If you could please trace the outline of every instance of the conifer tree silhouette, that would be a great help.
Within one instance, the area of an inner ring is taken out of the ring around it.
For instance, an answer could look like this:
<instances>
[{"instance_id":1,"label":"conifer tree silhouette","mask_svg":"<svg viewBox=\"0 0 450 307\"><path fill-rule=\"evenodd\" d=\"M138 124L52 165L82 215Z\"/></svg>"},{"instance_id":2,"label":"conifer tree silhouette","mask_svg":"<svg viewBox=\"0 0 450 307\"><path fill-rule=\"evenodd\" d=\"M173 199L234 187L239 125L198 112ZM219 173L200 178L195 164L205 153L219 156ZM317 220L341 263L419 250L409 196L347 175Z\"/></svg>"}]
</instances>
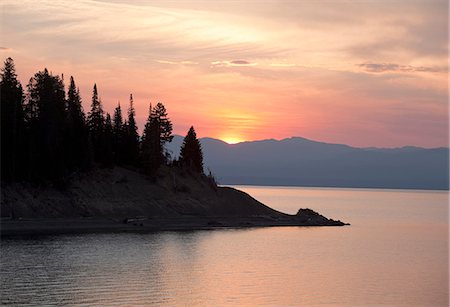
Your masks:
<instances>
[{"instance_id":1,"label":"conifer tree silhouette","mask_svg":"<svg viewBox=\"0 0 450 307\"><path fill-rule=\"evenodd\" d=\"M136 165L138 161L139 151L139 136L137 131L137 127L135 119L135 111L133 103L133 97L130 93L130 103L128 111L128 118L125 131L125 144L126 156L125 163L132 165Z\"/></svg>"},{"instance_id":2,"label":"conifer tree silhouette","mask_svg":"<svg viewBox=\"0 0 450 307\"><path fill-rule=\"evenodd\" d=\"M195 171L203 174L203 155L201 145L197 138L196 133L192 125L184 139L180 152L180 160L182 164Z\"/></svg>"},{"instance_id":3,"label":"conifer tree silhouette","mask_svg":"<svg viewBox=\"0 0 450 307\"><path fill-rule=\"evenodd\" d=\"M113 166L114 162L113 149L113 128L110 114L108 113L106 114L105 123L103 137L104 146L102 156L103 154L103 165L109 167Z\"/></svg>"},{"instance_id":4,"label":"conifer tree silhouette","mask_svg":"<svg viewBox=\"0 0 450 307\"><path fill-rule=\"evenodd\" d=\"M4 63L4 67L1 71L0 91L1 113L1 178L7 182L13 181L19 177L24 175L26 158L25 138L24 113L23 107L24 97L23 89L17 78L15 70L14 62L11 58L7 58Z\"/></svg>"},{"instance_id":5,"label":"conifer tree silhouette","mask_svg":"<svg viewBox=\"0 0 450 307\"><path fill-rule=\"evenodd\" d=\"M141 151L141 160L143 168L146 173L154 173L159 168L162 163L164 158L163 153L163 149L161 139L161 134L159 118L150 104L148 118L144 130L142 138Z\"/></svg>"},{"instance_id":6,"label":"conifer tree silhouette","mask_svg":"<svg viewBox=\"0 0 450 307\"><path fill-rule=\"evenodd\" d=\"M66 164L70 170L77 169L87 169L90 164L89 148L88 147L88 131L84 113L79 92L79 89L76 88L73 76L71 76L67 96L67 108L66 131L64 146L67 153L66 158L67 156Z\"/></svg>"},{"instance_id":7,"label":"conifer tree silhouette","mask_svg":"<svg viewBox=\"0 0 450 307\"><path fill-rule=\"evenodd\" d=\"M115 164L122 165L125 161L125 149L124 147L125 143L125 139L124 141L126 126L124 125L121 108L120 101L114 111L113 122L113 138L112 149L114 157Z\"/></svg>"},{"instance_id":8,"label":"conifer tree silhouette","mask_svg":"<svg viewBox=\"0 0 450 307\"><path fill-rule=\"evenodd\" d=\"M103 137L104 131L104 113L102 104L99 98L96 84L94 84L92 97L91 108L90 112L88 113L87 124L89 131L89 135L93 150L94 158L95 162L103 162L102 152L104 147L104 141Z\"/></svg>"},{"instance_id":9,"label":"conifer tree silhouette","mask_svg":"<svg viewBox=\"0 0 450 307\"><path fill-rule=\"evenodd\" d=\"M54 76L46 69L35 74L28 84L28 99L26 107L29 133L30 148L30 171L35 179L44 179L57 180L62 178L66 171L65 155L66 153L63 142L67 116L66 113L66 106L65 91L63 82L59 76Z\"/></svg>"}]
</instances>

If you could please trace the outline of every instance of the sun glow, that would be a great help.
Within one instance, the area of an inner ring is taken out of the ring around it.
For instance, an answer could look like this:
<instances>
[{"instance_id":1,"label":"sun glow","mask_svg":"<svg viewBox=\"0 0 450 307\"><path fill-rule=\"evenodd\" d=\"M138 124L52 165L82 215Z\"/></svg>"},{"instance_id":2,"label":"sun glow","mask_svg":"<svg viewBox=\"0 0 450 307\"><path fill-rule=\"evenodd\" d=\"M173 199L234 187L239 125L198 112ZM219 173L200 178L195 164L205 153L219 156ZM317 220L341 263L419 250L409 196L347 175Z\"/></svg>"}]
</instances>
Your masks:
<instances>
[{"instance_id":1,"label":"sun glow","mask_svg":"<svg viewBox=\"0 0 450 307\"><path fill-rule=\"evenodd\" d=\"M236 144L242 142L243 142L243 140L237 137L221 137L221 139L225 142L229 144Z\"/></svg>"}]
</instances>

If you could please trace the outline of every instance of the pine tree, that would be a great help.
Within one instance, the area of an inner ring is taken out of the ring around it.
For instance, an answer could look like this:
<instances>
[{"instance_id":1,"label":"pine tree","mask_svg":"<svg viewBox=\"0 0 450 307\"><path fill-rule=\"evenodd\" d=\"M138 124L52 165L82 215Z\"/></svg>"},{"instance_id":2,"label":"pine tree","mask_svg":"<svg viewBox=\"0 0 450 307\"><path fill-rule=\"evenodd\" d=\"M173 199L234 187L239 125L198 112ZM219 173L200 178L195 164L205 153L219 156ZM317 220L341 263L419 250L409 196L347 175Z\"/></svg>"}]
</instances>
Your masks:
<instances>
[{"instance_id":1,"label":"pine tree","mask_svg":"<svg viewBox=\"0 0 450 307\"><path fill-rule=\"evenodd\" d=\"M70 76L70 84L68 89L67 98L67 103L68 115L69 121L73 123L74 126L80 127L85 125L85 117L81 102L80 94L79 93L79 89L76 88L75 83L73 76Z\"/></svg>"},{"instance_id":2,"label":"pine tree","mask_svg":"<svg viewBox=\"0 0 450 307\"><path fill-rule=\"evenodd\" d=\"M110 114L108 112L106 115L104 130L103 138L104 140L104 144L102 156L103 156L103 164L108 167L113 165L114 163L113 148L112 149L113 143L113 127Z\"/></svg>"},{"instance_id":3,"label":"pine tree","mask_svg":"<svg viewBox=\"0 0 450 307\"><path fill-rule=\"evenodd\" d=\"M132 165L136 165L138 161L139 151L139 136L137 131L137 127L135 119L135 110L133 104L133 98L131 93L130 95L130 105L128 111L128 119L126 127L125 141L126 145L126 162Z\"/></svg>"},{"instance_id":4,"label":"pine tree","mask_svg":"<svg viewBox=\"0 0 450 307\"><path fill-rule=\"evenodd\" d=\"M123 121L121 108L120 101L114 111L113 124L113 138L112 149L115 163L120 165L124 163L125 156L124 149L125 139L124 141L125 130L126 126L125 126Z\"/></svg>"},{"instance_id":5,"label":"pine tree","mask_svg":"<svg viewBox=\"0 0 450 307\"><path fill-rule=\"evenodd\" d=\"M161 145L162 151L162 162L166 162L170 158L170 154L166 150L164 146L167 142L171 142L173 138L172 133L172 124L169 118L168 119L168 114L164 105L159 102L154 108L150 110L151 114L151 117L156 119L159 126L158 130L160 131L159 137L159 141Z\"/></svg>"},{"instance_id":6,"label":"pine tree","mask_svg":"<svg viewBox=\"0 0 450 307\"><path fill-rule=\"evenodd\" d=\"M1 117L1 177L2 181L12 181L18 177L22 176L25 169L25 133L23 105L24 96L22 87L20 83L17 79L14 63L11 57L4 62L4 67L1 74L0 89Z\"/></svg>"},{"instance_id":7,"label":"pine tree","mask_svg":"<svg viewBox=\"0 0 450 307\"><path fill-rule=\"evenodd\" d=\"M37 179L49 179L56 180L61 179L67 168L65 156L64 139L67 118L65 92L64 85L59 76L52 76L46 68L44 71L36 73L30 80L28 86L28 99L26 107L26 115L29 132L29 169L30 175Z\"/></svg>"},{"instance_id":8,"label":"pine tree","mask_svg":"<svg viewBox=\"0 0 450 307\"><path fill-rule=\"evenodd\" d=\"M68 89L67 106L67 129L65 137L65 145L67 161L70 169L87 169L90 163L89 158L88 137L87 133L88 133L85 119L85 115L82 107L79 89L76 88L74 79L71 75L70 80L70 84Z\"/></svg>"},{"instance_id":9,"label":"pine tree","mask_svg":"<svg viewBox=\"0 0 450 307\"><path fill-rule=\"evenodd\" d=\"M162 145L163 145L167 142L171 142L173 138L172 133L173 127L168 115L167 111L164 105L160 102L159 101L153 110L154 116L158 119L160 126L160 137Z\"/></svg>"},{"instance_id":10,"label":"pine tree","mask_svg":"<svg viewBox=\"0 0 450 307\"><path fill-rule=\"evenodd\" d=\"M203 155L201 145L197 138L196 133L192 125L184 139L180 152L180 162L184 165L190 168L199 173L203 173Z\"/></svg>"},{"instance_id":11,"label":"pine tree","mask_svg":"<svg viewBox=\"0 0 450 307\"><path fill-rule=\"evenodd\" d=\"M150 173L154 173L159 168L162 163L164 158L163 153L163 149L160 135L161 135L159 118L155 114L150 103L149 111L149 115L146 123L144 129L141 145L141 161L145 172Z\"/></svg>"},{"instance_id":12,"label":"pine tree","mask_svg":"<svg viewBox=\"0 0 450 307\"><path fill-rule=\"evenodd\" d=\"M94 85L92 98L91 109L89 113L88 112L87 124L89 131L89 136L93 147L94 159L97 162L102 162L102 154L104 143L103 137L104 127L104 113L103 109L102 104L98 97L97 87L95 83Z\"/></svg>"}]
</instances>

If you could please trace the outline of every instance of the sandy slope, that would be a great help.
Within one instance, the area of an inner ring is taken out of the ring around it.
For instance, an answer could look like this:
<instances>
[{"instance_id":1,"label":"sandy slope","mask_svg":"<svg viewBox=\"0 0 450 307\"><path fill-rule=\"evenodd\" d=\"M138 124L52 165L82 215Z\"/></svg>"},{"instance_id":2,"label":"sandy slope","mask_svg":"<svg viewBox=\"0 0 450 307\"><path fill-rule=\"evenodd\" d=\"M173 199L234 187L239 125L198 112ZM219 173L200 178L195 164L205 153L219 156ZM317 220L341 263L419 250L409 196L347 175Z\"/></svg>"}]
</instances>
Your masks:
<instances>
[{"instance_id":1,"label":"sandy slope","mask_svg":"<svg viewBox=\"0 0 450 307\"><path fill-rule=\"evenodd\" d=\"M162 168L155 179L124 168L117 167L113 169L101 169L76 177L64 188L34 186L29 184L19 184L3 187L1 193L1 212L3 217L13 215L24 218L72 217L89 216L102 217L153 216L204 215L244 216L251 215L268 215L275 216L279 213L263 205L243 192L224 187L217 187L204 176L178 169Z\"/></svg>"},{"instance_id":2,"label":"sandy slope","mask_svg":"<svg viewBox=\"0 0 450 307\"><path fill-rule=\"evenodd\" d=\"M57 232L63 228L72 232L100 229L107 230L127 230L136 225L148 230L159 229L198 229L222 227L269 226L304 225L313 226L339 226L343 224L325 218L312 211L302 211L297 215L288 215L269 208L242 191L226 187L218 187L207 177L184 170L165 167L153 178L124 168L116 167L112 169L102 169L76 176L64 187L39 186L28 184L15 184L2 187L1 198L2 234L25 230L29 232L46 229L50 232ZM132 222L123 224L124 219ZM133 222L137 217L139 222Z\"/></svg>"}]
</instances>

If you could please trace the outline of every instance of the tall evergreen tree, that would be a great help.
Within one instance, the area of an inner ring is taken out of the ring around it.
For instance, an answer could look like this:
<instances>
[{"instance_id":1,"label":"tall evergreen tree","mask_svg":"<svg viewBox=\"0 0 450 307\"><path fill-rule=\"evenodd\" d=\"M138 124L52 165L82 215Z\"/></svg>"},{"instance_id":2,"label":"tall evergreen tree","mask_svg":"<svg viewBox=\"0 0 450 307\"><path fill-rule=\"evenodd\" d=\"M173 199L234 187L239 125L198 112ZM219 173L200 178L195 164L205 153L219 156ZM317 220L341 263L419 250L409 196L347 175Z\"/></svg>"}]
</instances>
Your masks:
<instances>
[{"instance_id":1,"label":"tall evergreen tree","mask_svg":"<svg viewBox=\"0 0 450 307\"><path fill-rule=\"evenodd\" d=\"M23 101L24 96L22 87L20 83L17 79L14 63L11 57L4 62L4 67L1 71L0 91L1 115L1 180L7 182L12 181L18 177L22 176L25 168L25 150L24 146L25 140Z\"/></svg>"},{"instance_id":2,"label":"tall evergreen tree","mask_svg":"<svg viewBox=\"0 0 450 307\"><path fill-rule=\"evenodd\" d=\"M102 104L99 98L96 84L94 84L92 98L91 109L89 113L88 112L87 124L89 131L89 135L92 146L93 147L94 159L97 162L102 162L102 153L104 146L103 134L104 130L104 113L103 109Z\"/></svg>"},{"instance_id":3,"label":"tall evergreen tree","mask_svg":"<svg viewBox=\"0 0 450 307\"><path fill-rule=\"evenodd\" d=\"M168 116L167 110L163 104L159 102L154 108L150 110L151 114L151 117L156 119L159 126L158 130L160 131L159 137L162 150L162 162L167 161L168 158L170 158L170 153L166 150L164 146L167 142L171 142L173 138L172 131L172 124Z\"/></svg>"},{"instance_id":4,"label":"tall evergreen tree","mask_svg":"<svg viewBox=\"0 0 450 307\"><path fill-rule=\"evenodd\" d=\"M125 156L124 149L124 144L125 126L123 121L121 108L120 101L114 111L113 122L113 138L112 149L115 163L120 165L124 163Z\"/></svg>"},{"instance_id":5,"label":"tall evergreen tree","mask_svg":"<svg viewBox=\"0 0 450 307\"><path fill-rule=\"evenodd\" d=\"M141 145L141 158L142 166L145 172L150 173L154 173L160 166L164 158L163 153L163 149L160 135L161 135L159 118L155 114L150 103L149 111L149 115L146 123L144 129Z\"/></svg>"},{"instance_id":6,"label":"tall evergreen tree","mask_svg":"<svg viewBox=\"0 0 450 307\"><path fill-rule=\"evenodd\" d=\"M139 136L137 131L137 127L135 119L135 110L133 104L133 98L131 93L130 96L130 105L128 111L128 119L126 127L125 139L126 147L125 145L126 151L126 163L133 165L137 164L138 160L139 152Z\"/></svg>"},{"instance_id":7,"label":"tall evergreen tree","mask_svg":"<svg viewBox=\"0 0 450 307\"><path fill-rule=\"evenodd\" d=\"M85 125L85 116L81 102L80 94L79 93L79 89L76 88L75 83L73 76L70 76L70 84L68 89L67 98L67 102L68 118L70 122L77 126L81 126Z\"/></svg>"},{"instance_id":8,"label":"tall evergreen tree","mask_svg":"<svg viewBox=\"0 0 450 307\"><path fill-rule=\"evenodd\" d=\"M106 115L104 130L103 139L104 139L103 156L103 164L106 166L111 166L114 164L113 147L112 149L113 143L113 127L110 114L108 112Z\"/></svg>"},{"instance_id":9,"label":"tall evergreen tree","mask_svg":"<svg viewBox=\"0 0 450 307\"><path fill-rule=\"evenodd\" d=\"M164 105L160 102L159 101L155 107L152 112L154 113L153 117L157 118L160 125L160 137L162 145L163 145L167 142L171 142L173 138L172 132L173 128L172 123L168 117L168 114L166 109Z\"/></svg>"},{"instance_id":10,"label":"tall evergreen tree","mask_svg":"<svg viewBox=\"0 0 450 307\"><path fill-rule=\"evenodd\" d=\"M184 139L180 152L180 160L182 164L190 168L199 173L203 173L203 155L201 145L197 138L196 133L192 125Z\"/></svg>"},{"instance_id":11,"label":"tall evergreen tree","mask_svg":"<svg viewBox=\"0 0 450 307\"><path fill-rule=\"evenodd\" d=\"M90 163L89 159L88 136L88 132L85 119L85 115L83 109L79 92L79 89L76 88L74 79L71 75L67 96L67 123L66 121L67 129L65 139L65 143L67 162L71 170L72 169L87 169Z\"/></svg>"},{"instance_id":12,"label":"tall evergreen tree","mask_svg":"<svg viewBox=\"0 0 450 307\"><path fill-rule=\"evenodd\" d=\"M28 127L30 132L29 137L29 170L33 176L38 179L60 179L64 174L67 168L65 157L64 143L63 143L67 117L64 85L59 76L54 76L49 73L47 69L35 74L28 84L28 100L25 108Z\"/></svg>"}]
</instances>

